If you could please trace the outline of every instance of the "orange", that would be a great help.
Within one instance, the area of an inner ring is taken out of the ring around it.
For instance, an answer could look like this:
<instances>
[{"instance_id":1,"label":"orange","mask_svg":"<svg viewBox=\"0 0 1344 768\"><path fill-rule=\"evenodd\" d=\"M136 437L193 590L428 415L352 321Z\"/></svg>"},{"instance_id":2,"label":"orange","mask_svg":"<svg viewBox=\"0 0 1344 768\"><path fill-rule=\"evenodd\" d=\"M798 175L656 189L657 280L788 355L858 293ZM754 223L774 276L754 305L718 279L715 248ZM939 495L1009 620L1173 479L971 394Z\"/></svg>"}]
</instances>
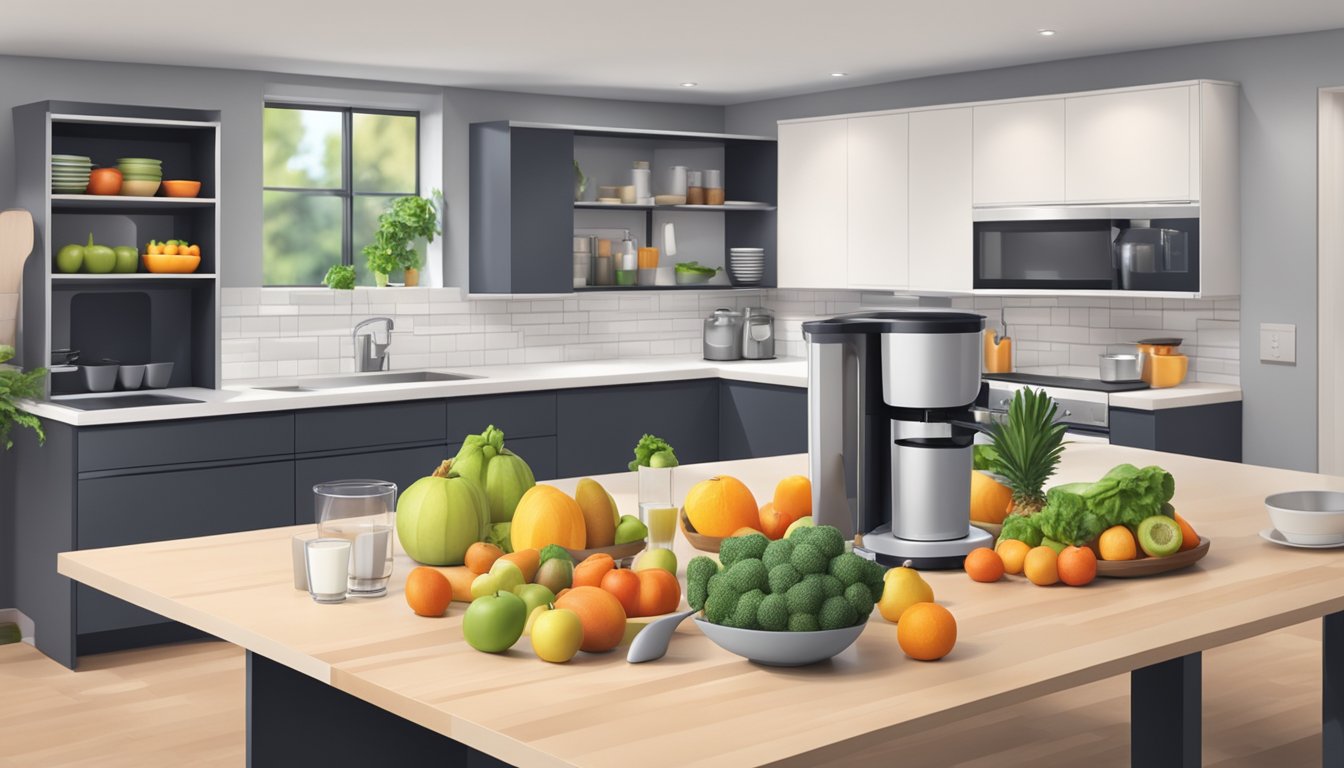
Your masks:
<instances>
[{"instance_id":1,"label":"orange","mask_svg":"<svg viewBox=\"0 0 1344 768\"><path fill-rule=\"evenodd\" d=\"M638 572L639 580L639 594L637 616L654 616L676 611L681 601L681 588L676 576L667 571L657 567Z\"/></svg>"},{"instance_id":2,"label":"orange","mask_svg":"<svg viewBox=\"0 0 1344 768\"><path fill-rule=\"evenodd\" d=\"M590 556L576 565L572 578L572 586L576 587L585 586L600 587L603 578L607 572L615 568L615 563L611 555L604 553L598 553Z\"/></svg>"},{"instance_id":3,"label":"orange","mask_svg":"<svg viewBox=\"0 0 1344 768\"><path fill-rule=\"evenodd\" d=\"M792 516L783 512L780 507L773 502L767 502L759 511L760 523L760 529L770 540L776 540L782 538L791 524L805 515Z\"/></svg>"},{"instance_id":4,"label":"orange","mask_svg":"<svg viewBox=\"0 0 1344 768\"><path fill-rule=\"evenodd\" d=\"M983 472L973 470L971 474L971 488L970 519L974 521L995 524L1001 524L1007 515L1012 501L1012 493L1009 488Z\"/></svg>"},{"instance_id":5,"label":"orange","mask_svg":"<svg viewBox=\"0 0 1344 768\"><path fill-rule=\"evenodd\" d=\"M540 563L539 550L533 549L523 549L508 554L504 554L500 559L513 562L519 567L523 574L526 582L532 582L539 567Z\"/></svg>"},{"instance_id":6,"label":"orange","mask_svg":"<svg viewBox=\"0 0 1344 768\"><path fill-rule=\"evenodd\" d=\"M1109 528L1102 533L1098 541L1098 550L1102 560L1115 561L1134 560L1137 555L1137 548L1134 536L1126 526L1117 525Z\"/></svg>"},{"instance_id":7,"label":"orange","mask_svg":"<svg viewBox=\"0 0 1344 768\"><path fill-rule=\"evenodd\" d=\"M640 578L636 572L629 569L616 568L606 572L603 576L600 585L602 589L610 593L618 599L627 616L639 616Z\"/></svg>"},{"instance_id":8,"label":"orange","mask_svg":"<svg viewBox=\"0 0 1344 768\"><path fill-rule=\"evenodd\" d=\"M792 521L812 514L812 487L808 477L800 475L794 475L783 478L776 486L772 502L775 509L782 515Z\"/></svg>"},{"instance_id":9,"label":"orange","mask_svg":"<svg viewBox=\"0 0 1344 768\"><path fill-rule=\"evenodd\" d=\"M1091 548L1071 546L1061 551L1057 557L1057 569L1059 580L1070 586L1084 586L1090 583L1097 577L1097 559Z\"/></svg>"},{"instance_id":10,"label":"orange","mask_svg":"<svg viewBox=\"0 0 1344 768\"><path fill-rule=\"evenodd\" d=\"M981 547L971 551L964 560L964 569L973 580L978 582L991 583L999 580L1005 572L1004 562L996 552L986 547Z\"/></svg>"},{"instance_id":11,"label":"orange","mask_svg":"<svg viewBox=\"0 0 1344 768\"><path fill-rule=\"evenodd\" d=\"M1005 574L1020 575L1023 571L1025 557L1030 549L1029 545L1022 541L1013 539L1005 539L996 545L995 550L999 555L1003 563Z\"/></svg>"},{"instance_id":12,"label":"orange","mask_svg":"<svg viewBox=\"0 0 1344 768\"><path fill-rule=\"evenodd\" d=\"M449 579L432 567L420 566L415 568L408 574L404 590L405 597L408 605L417 615L428 617L438 617L444 614L452 600L453 590Z\"/></svg>"},{"instance_id":13,"label":"orange","mask_svg":"<svg viewBox=\"0 0 1344 768\"><path fill-rule=\"evenodd\" d=\"M1183 551L1191 549L1199 545L1200 541L1199 535L1195 531L1191 525L1178 513L1174 513L1174 519L1180 527L1182 534L1182 544L1179 551Z\"/></svg>"},{"instance_id":14,"label":"orange","mask_svg":"<svg viewBox=\"0 0 1344 768\"><path fill-rule=\"evenodd\" d=\"M484 542L476 542L469 546L464 557L464 563L469 570L479 575L488 572L496 560L503 556L504 552L496 545Z\"/></svg>"},{"instance_id":15,"label":"orange","mask_svg":"<svg viewBox=\"0 0 1344 768\"><path fill-rule=\"evenodd\" d=\"M713 537L726 537L743 527L757 528L759 524L759 506L751 492L740 480L726 475L713 477L697 484L690 489L685 500L685 511L691 525L700 534Z\"/></svg>"},{"instance_id":16,"label":"orange","mask_svg":"<svg viewBox=\"0 0 1344 768\"><path fill-rule=\"evenodd\" d=\"M580 649L587 652L604 652L615 648L625 638L626 614L617 598L602 589L592 586L578 586L565 591L554 603L554 607L572 610L579 615L583 630L583 640Z\"/></svg>"},{"instance_id":17,"label":"orange","mask_svg":"<svg viewBox=\"0 0 1344 768\"><path fill-rule=\"evenodd\" d=\"M1056 552L1048 546L1037 546L1028 551L1024 561L1024 573L1031 582L1040 586L1048 586L1057 583L1059 579Z\"/></svg>"},{"instance_id":18,"label":"orange","mask_svg":"<svg viewBox=\"0 0 1344 768\"><path fill-rule=\"evenodd\" d=\"M897 638L899 646L906 655L921 661L933 661L946 656L956 644L957 628L955 619L946 608L931 602L921 602L911 606L904 611L897 626Z\"/></svg>"}]
</instances>

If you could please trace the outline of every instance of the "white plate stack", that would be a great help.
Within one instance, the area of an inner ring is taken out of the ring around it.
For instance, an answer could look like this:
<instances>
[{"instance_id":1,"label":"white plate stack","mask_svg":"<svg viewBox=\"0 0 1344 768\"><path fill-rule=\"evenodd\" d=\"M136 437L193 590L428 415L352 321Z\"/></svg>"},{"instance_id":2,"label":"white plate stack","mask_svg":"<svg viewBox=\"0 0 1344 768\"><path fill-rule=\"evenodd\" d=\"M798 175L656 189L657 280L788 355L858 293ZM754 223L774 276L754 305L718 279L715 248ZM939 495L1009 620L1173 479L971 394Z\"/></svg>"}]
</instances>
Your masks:
<instances>
[{"instance_id":1,"label":"white plate stack","mask_svg":"<svg viewBox=\"0 0 1344 768\"><path fill-rule=\"evenodd\" d=\"M757 247L734 247L729 250L729 265L730 275L734 284L752 285L760 283L764 275L765 259L764 249Z\"/></svg>"}]
</instances>

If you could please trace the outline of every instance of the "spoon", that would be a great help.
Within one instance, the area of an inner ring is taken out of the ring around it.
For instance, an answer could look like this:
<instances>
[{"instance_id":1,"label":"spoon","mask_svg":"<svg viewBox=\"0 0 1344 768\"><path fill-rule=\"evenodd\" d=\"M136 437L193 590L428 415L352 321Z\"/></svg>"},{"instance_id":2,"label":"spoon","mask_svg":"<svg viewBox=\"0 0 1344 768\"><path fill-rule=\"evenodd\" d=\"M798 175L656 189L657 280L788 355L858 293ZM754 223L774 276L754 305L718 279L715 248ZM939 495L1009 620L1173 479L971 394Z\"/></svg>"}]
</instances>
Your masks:
<instances>
[{"instance_id":1,"label":"spoon","mask_svg":"<svg viewBox=\"0 0 1344 768\"><path fill-rule=\"evenodd\" d=\"M627 654L627 662L632 663L641 663L662 658L666 653L673 633L682 621L693 614L695 610L687 610L668 615L650 623L634 637Z\"/></svg>"}]
</instances>

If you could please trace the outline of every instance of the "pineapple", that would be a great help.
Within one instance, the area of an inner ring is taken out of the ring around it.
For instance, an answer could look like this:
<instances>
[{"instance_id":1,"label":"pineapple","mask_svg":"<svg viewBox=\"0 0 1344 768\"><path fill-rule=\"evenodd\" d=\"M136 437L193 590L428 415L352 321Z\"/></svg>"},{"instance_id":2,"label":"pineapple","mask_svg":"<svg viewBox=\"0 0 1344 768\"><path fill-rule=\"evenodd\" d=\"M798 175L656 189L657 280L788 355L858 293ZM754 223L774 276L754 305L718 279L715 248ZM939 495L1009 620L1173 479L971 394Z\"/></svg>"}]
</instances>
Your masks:
<instances>
[{"instance_id":1,"label":"pineapple","mask_svg":"<svg viewBox=\"0 0 1344 768\"><path fill-rule=\"evenodd\" d=\"M1012 490L1012 512L1029 516L1040 510L1045 504L1044 484L1054 473L1062 453L1065 425L1055 422L1057 405L1044 391L1024 388L1016 392L1009 407L1006 420L992 425L990 430L997 455L993 461L993 471L1003 477L1005 484Z\"/></svg>"}]
</instances>

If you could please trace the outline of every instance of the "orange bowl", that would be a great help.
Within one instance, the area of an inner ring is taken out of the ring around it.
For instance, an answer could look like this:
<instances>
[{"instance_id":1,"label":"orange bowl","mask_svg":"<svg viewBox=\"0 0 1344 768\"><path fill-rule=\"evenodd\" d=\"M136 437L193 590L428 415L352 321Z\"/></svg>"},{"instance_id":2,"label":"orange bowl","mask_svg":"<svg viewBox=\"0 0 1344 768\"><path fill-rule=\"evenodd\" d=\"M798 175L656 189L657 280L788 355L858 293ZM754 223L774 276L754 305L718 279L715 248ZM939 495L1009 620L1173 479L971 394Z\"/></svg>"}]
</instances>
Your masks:
<instances>
[{"instance_id":1,"label":"orange bowl","mask_svg":"<svg viewBox=\"0 0 1344 768\"><path fill-rule=\"evenodd\" d=\"M184 274L195 272L201 261L201 256L195 256L176 254L172 255L162 254L142 254L142 260L146 270L151 273Z\"/></svg>"},{"instance_id":2,"label":"orange bowl","mask_svg":"<svg viewBox=\"0 0 1344 768\"><path fill-rule=\"evenodd\" d=\"M193 180L164 180L161 184L164 194L169 197L194 198L199 194L202 182Z\"/></svg>"}]
</instances>

